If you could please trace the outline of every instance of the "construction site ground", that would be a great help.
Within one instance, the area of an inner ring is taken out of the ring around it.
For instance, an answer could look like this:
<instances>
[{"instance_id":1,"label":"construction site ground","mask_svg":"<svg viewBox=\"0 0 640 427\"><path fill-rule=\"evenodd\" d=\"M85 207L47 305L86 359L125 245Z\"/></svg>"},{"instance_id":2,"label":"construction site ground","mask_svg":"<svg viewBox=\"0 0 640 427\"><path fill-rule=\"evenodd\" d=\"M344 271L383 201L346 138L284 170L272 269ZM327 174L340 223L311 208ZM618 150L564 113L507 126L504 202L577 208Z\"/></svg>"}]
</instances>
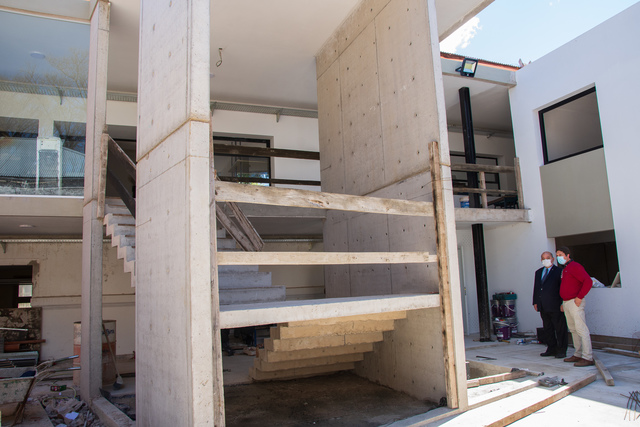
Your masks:
<instances>
[{"instance_id":1,"label":"construction site ground","mask_svg":"<svg viewBox=\"0 0 640 427\"><path fill-rule=\"evenodd\" d=\"M435 403L422 401L365 380L351 373L345 373L288 381L251 383L247 370L253 363L254 357L241 354L223 357L225 383L226 417L228 426L289 426L306 425L329 426L380 426L399 427L428 425L433 426L475 426L490 425L551 395L559 389L535 386L540 377L528 376L469 389L469 402L477 407L459 415L446 408L436 408ZM578 368L559 359L539 356L546 348L538 344L517 345L514 340L510 343L476 341L478 337L470 336L465 338L467 360L485 363L507 372L512 368L526 369L532 372L544 373L544 377L558 377L570 383L595 373L595 381L511 424L515 426L565 425L598 426L634 425L640 422L639 413L627 410L628 398L631 392L640 391L640 359L594 349L594 355L605 365L615 382L614 386L607 385L595 366ZM36 401L31 401L23 426L52 426L45 412ZM125 388L122 392L131 393L134 386L134 378L125 378ZM499 396L526 389L503 399ZM36 395L46 394L42 387ZM487 404L482 403L493 399L497 401ZM11 420L3 418L2 425ZM568 355L572 355L573 349L569 348Z\"/></svg>"}]
</instances>

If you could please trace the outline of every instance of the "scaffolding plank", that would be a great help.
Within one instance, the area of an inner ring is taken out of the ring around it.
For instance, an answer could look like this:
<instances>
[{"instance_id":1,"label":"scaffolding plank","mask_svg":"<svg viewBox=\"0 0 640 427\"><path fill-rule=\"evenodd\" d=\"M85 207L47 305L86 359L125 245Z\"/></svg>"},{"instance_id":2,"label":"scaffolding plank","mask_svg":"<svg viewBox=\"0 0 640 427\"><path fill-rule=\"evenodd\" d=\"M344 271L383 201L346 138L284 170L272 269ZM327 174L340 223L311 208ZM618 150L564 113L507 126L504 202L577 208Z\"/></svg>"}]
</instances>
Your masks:
<instances>
[{"instance_id":1,"label":"scaffolding plank","mask_svg":"<svg viewBox=\"0 0 640 427\"><path fill-rule=\"evenodd\" d=\"M606 367L597 357L593 356L593 359L595 363L597 368L608 386L613 386L615 385L614 380L612 376Z\"/></svg>"},{"instance_id":2,"label":"scaffolding plank","mask_svg":"<svg viewBox=\"0 0 640 427\"><path fill-rule=\"evenodd\" d=\"M304 190L246 185L226 182L215 182L216 200L221 201L307 208L318 209L330 209L357 212L414 216L433 216L433 203L394 199L386 199L371 197L319 192Z\"/></svg>"},{"instance_id":3,"label":"scaffolding plank","mask_svg":"<svg viewBox=\"0 0 640 427\"><path fill-rule=\"evenodd\" d=\"M357 264L397 264L428 263L437 262L437 256L429 254L429 252L217 252L217 265L334 265Z\"/></svg>"}]
</instances>

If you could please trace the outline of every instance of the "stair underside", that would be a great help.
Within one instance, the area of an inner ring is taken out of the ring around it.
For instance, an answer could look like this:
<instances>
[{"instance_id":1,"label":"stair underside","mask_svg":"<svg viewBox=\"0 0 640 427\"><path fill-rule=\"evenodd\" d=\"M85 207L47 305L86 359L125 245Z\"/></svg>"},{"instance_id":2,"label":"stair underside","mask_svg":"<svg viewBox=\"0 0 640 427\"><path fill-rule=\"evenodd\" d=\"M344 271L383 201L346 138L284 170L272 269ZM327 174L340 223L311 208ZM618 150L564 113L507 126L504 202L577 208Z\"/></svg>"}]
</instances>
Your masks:
<instances>
[{"instance_id":1,"label":"stair underside","mask_svg":"<svg viewBox=\"0 0 640 427\"><path fill-rule=\"evenodd\" d=\"M354 369L356 363L364 359L364 353L373 351L373 343L383 341L384 332L393 330L396 320L406 318L406 311L395 312L312 320L313 321L282 323L271 329L271 337L266 339L250 372L251 377L257 381L290 379Z\"/></svg>"}]
</instances>

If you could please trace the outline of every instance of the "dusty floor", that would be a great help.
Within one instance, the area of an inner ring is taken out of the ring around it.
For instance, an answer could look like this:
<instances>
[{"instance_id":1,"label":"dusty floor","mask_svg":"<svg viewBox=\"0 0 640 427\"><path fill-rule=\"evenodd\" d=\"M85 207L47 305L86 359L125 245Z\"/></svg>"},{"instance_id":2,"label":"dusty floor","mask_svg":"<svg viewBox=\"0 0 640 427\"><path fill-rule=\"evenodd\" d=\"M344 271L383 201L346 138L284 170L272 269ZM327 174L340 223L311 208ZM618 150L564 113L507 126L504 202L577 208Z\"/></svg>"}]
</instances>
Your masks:
<instances>
[{"instance_id":1,"label":"dusty floor","mask_svg":"<svg viewBox=\"0 0 640 427\"><path fill-rule=\"evenodd\" d=\"M357 427L385 425L395 421L426 412L435 407L433 403L420 401L407 395L373 383L349 373L339 373L333 375L304 379L230 386L225 387L225 401L227 426L241 426L245 427L258 426L303 426L307 425Z\"/></svg>"}]
</instances>

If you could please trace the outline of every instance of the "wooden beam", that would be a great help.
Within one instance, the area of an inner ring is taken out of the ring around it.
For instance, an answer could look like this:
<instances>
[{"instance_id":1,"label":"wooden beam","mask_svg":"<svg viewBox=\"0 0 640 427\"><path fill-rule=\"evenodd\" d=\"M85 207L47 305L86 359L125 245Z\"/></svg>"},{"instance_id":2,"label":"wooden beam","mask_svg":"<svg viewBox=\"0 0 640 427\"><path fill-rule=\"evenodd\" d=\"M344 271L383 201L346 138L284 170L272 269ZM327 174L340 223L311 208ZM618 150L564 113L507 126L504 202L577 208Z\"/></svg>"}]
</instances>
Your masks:
<instances>
[{"instance_id":1,"label":"wooden beam","mask_svg":"<svg viewBox=\"0 0 640 427\"><path fill-rule=\"evenodd\" d=\"M256 249L246 235L235 224L226 214L222 208L221 208L219 203L215 204L216 219L238 244L246 251L255 251Z\"/></svg>"},{"instance_id":2,"label":"wooden beam","mask_svg":"<svg viewBox=\"0 0 640 427\"><path fill-rule=\"evenodd\" d=\"M255 186L237 184L221 182L216 182L216 199L220 201L227 201L247 203L320 209L330 209L357 212L414 216L433 216L433 203L394 199L387 199L364 196L358 196L302 190Z\"/></svg>"},{"instance_id":3,"label":"wooden beam","mask_svg":"<svg viewBox=\"0 0 640 427\"><path fill-rule=\"evenodd\" d=\"M430 166L433 198L436 235L438 267L441 320L441 330L443 342L443 353L444 359L446 396L449 407L454 408L460 406L459 402L461 398L462 393L466 398L466 390L459 390L464 386L458 382L458 376L456 366L456 350L454 340L455 333L454 328L454 301L452 301L449 256L449 251L447 229L447 220L443 179L443 169L447 167L440 162L440 152L438 142L432 141L429 145ZM462 403L465 410L466 403ZM455 307L461 307L457 303Z\"/></svg>"},{"instance_id":4,"label":"wooden beam","mask_svg":"<svg viewBox=\"0 0 640 427\"><path fill-rule=\"evenodd\" d=\"M488 425L487 427L503 427L515 422L551 404L556 402L561 399L591 383L596 379L595 373L560 388L547 397L527 407L510 414Z\"/></svg>"},{"instance_id":5,"label":"wooden beam","mask_svg":"<svg viewBox=\"0 0 640 427\"><path fill-rule=\"evenodd\" d=\"M101 219L104 218L105 212L106 189L107 183L108 148L109 140L109 135L103 132L101 139L100 149L101 151L98 177L97 218Z\"/></svg>"},{"instance_id":6,"label":"wooden beam","mask_svg":"<svg viewBox=\"0 0 640 427\"><path fill-rule=\"evenodd\" d=\"M515 176L516 185L518 198L518 207L521 209L525 209L523 188L521 176L521 171L519 159L517 156L514 160Z\"/></svg>"},{"instance_id":7,"label":"wooden beam","mask_svg":"<svg viewBox=\"0 0 640 427\"><path fill-rule=\"evenodd\" d=\"M320 156L319 152L306 151L298 150L280 149L260 147L236 146L224 144L214 144L213 146L214 154L234 155L239 156L270 157L290 158L295 159L316 160L320 160Z\"/></svg>"},{"instance_id":8,"label":"wooden beam","mask_svg":"<svg viewBox=\"0 0 640 427\"><path fill-rule=\"evenodd\" d=\"M613 348L603 348L603 350L609 353L622 355L631 357L640 358L640 352L625 350Z\"/></svg>"},{"instance_id":9,"label":"wooden beam","mask_svg":"<svg viewBox=\"0 0 640 427\"><path fill-rule=\"evenodd\" d=\"M515 190L490 189L471 188L465 187L454 187L453 190L454 194L467 193L491 194L494 195L518 195L518 192Z\"/></svg>"},{"instance_id":10,"label":"wooden beam","mask_svg":"<svg viewBox=\"0 0 640 427\"><path fill-rule=\"evenodd\" d=\"M227 205L232 211L235 216L237 222L241 229L244 233L246 237L250 240L253 247L255 251L261 251L264 246L264 242L259 234L245 215L237 205L236 203L232 202L228 202Z\"/></svg>"},{"instance_id":11,"label":"wooden beam","mask_svg":"<svg viewBox=\"0 0 640 427\"><path fill-rule=\"evenodd\" d=\"M498 173L513 173L515 170L515 168L511 166L496 166L492 165L470 164L465 163L463 164L451 164L451 171L475 172Z\"/></svg>"},{"instance_id":12,"label":"wooden beam","mask_svg":"<svg viewBox=\"0 0 640 427\"><path fill-rule=\"evenodd\" d=\"M257 183L275 185L279 184L284 185L298 185L317 186L321 186L321 181L309 180L296 180L290 179L268 178L246 177L227 177L219 176L221 181L243 183Z\"/></svg>"},{"instance_id":13,"label":"wooden beam","mask_svg":"<svg viewBox=\"0 0 640 427\"><path fill-rule=\"evenodd\" d=\"M491 384L504 381L522 378L527 375L526 371L519 370L517 371L500 374L478 378L467 380L467 388L472 388L477 387L482 385Z\"/></svg>"},{"instance_id":14,"label":"wooden beam","mask_svg":"<svg viewBox=\"0 0 640 427\"><path fill-rule=\"evenodd\" d=\"M612 376L606 367L597 357L593 356L593 359L597 368L608 386L613 386L615 385L614 380Z\"/></svg>"},{"instance_id":15,"label":"wooden beam","mask_svg":"<svg viewBox=\"0 0 640 427\"><path fill-rule=\"evenodd\" d=\"M218 265L337 265L360 264L399 264L422 263L432 263L437 261L437 256L431 255L427 252L218 252L217 257Z\"/></svg>"},{"instance_id":16,"label":"wooden beam","mask_svg":"<svg viewBox=\"0 0 640 427\"><path fill-rule=\"evenodd\" d=\"M481 172L478 172L479 185L479 189L484 190L486 190L486 181L485 174L483 171L479 171ZM481 207L485 209L487 208L487 193L482 193L481 196Z\"/></svg>"}]
</instances>

